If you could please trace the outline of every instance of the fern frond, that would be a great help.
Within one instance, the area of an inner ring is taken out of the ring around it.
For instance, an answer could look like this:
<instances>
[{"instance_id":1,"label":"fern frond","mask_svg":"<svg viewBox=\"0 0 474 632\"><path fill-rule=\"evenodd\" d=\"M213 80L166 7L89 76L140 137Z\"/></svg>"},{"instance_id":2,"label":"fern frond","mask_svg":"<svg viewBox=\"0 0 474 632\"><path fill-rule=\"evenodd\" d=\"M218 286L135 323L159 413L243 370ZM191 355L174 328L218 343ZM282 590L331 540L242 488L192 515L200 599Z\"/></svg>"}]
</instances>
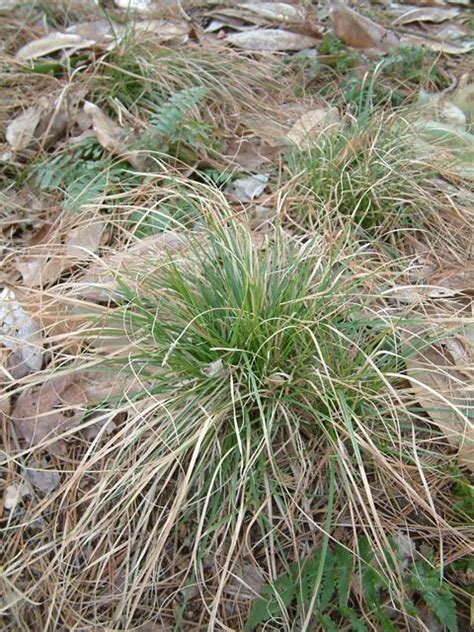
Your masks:
<instances>
[{"instance_id":1,"label":"fern frond","mask_svg":"<svg viewBox=\"0 0 474 632\"><path fill-rule=\"evenodd\" d=\"M174 138L179 136L180 126L188 112L203 99L207 91L205 87L196 87L182 90L174 94L167 102L160 106L154 114L150 118L150 124L159 135L168 138Z\"/></svg>"}]
</instances>

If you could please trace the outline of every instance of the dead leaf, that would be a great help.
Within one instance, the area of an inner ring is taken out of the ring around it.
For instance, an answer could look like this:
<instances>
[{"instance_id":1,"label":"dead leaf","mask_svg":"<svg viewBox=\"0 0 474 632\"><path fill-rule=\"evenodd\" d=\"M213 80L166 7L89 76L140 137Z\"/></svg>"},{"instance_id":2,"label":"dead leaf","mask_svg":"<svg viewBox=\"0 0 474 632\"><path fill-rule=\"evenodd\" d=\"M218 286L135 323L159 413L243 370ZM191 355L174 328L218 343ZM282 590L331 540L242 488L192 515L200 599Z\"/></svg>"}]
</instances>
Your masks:
<instances>
[{"instance_id":1,"label":"dead leaf","mask_svg":"<svg viewBox=\"0 0 474 632\"><path fill-rule=\"evenodd\" d=\"M321 134L331 128L338 126L338 113L336 108L327 108L322 106L316 109L308 111L299 118L287 134L287 138L293 143L301 148L307 148L313 146Z\"/></svg>"},{"instance_id":2,"label":"dead leaf","mask_svg":"<svg viewBox=\"0 0 474 632\"><path fill-rule=\"evenodd\" d=\"M282 150L281 146L271 144L260 138L255 137L249 138L235 138L228 141L223 148L222 152L226 158L250 171L255 171L264 164L268 164L277 159Z\"/></svg>"},{"instance_id":3,"label":"dead leaf","mask_svg":"<svg viewBox=\"0 0 474 632\"><path fill-rule=\"evenodd\" d=\"M455 43L441 40L434 37L423 36L412 34L403 34L400 38L400 43L407 45L414 46L424 47L436 52L441 52L454 55L459 55L467 53L474 49L474 43L471 41Z\"/></svg>"},{"instance_id":4,"label":"dead leaf","mask_svg":"<svg viewBox=\"0 0 474 632\"><path fill-rule=\"evenodd\" d=\"M411 9L396 18L393 22L394 27L409 24L415 22L427 22L440 23L455 18L460 14L460 10L456 8L445 8L447 9L431 7L424 8L419 8Z\"/></svg>"},{"instance_id":5,"label":"dead leaf","mask_svg":"<svg viewBox=\"0 0 474 632\"><path fill-rule=\"evenodd\" d=\"M298 50L315 47L319 42L318 38L280 29L269 29L259 28L248 30L243 32L230 34L225 38L227 42L237 47L248 50L261 51L275 51Z\"/></svg>"},{"instance_id":6,"label":"dead leaf","mask_svg":"<svg viewBox=\"0 0 474 632\"><path fill-rule=\"evenodd\" d=\"M48 233L49 241L27 249L25 253L16 259L15 266L22 276L24 285L31 287L42 287L50 285L58 280L62 274L81 261L86 261L98 250L104 234L105 222L93 219L84 221L84 223L72 228L67 234L62 244L64 231L56 230Z\"/></svg>"},{"instance_id":7,"label":"dead leaf","mask_svg":"<svg viewBox=\"0 0 474 632\"><path fill-rule=\"evenodd\" d=\"M232 574L232 578L226 586L226 590L234 599L245 600L253 600L259 595L263 582L263 575L259 568L252 564L243 562L235 565Z\"/></svg>"},{"instance_id":8,"label":"dead leaf","mask_svg":"<svg viewBox=\"0 0 474 632\"><path fill-rule=\"evenodd\" d=\"M38 371L41 369L43 361L43 342L40 327L27 313L16 299L14 292L8 288L4 288L0 294L0 329L3 334L2 342L4 346L19 354L22 363L27 370L26 373Z\"/></svg>"},{"instance_id":9,"label":"dead leaf","mask_svg":"<svg viewBox=\"0 0 474 632\"><path fill-rule=\"evenodd\" d=\"M64 432L76 426L83 418L87 401L81 378L76 374L51 379L44 384L31 387L21 393L12 410L11 418L20 434L29 446L35 446L45 441L59 437L45 447L48 452L55 455L64 455L66 451L66 441L58 436Z\"/></svg>"},{"instance_id":10,"label":"dead leaf","mask_svg":"<svg viewBox=\"0 0 474 632\"><path fill-rule=\"evenodd\" d=\"M433 278L433 283L437 286L449 291L451 296L463 293L469 293L474 294L474 266L470 265L460 268L454 268L450 270L445 270Z\"/></svg>"},{"instance_id":11,"label":"dead leaf","mask_svg":"<svg viewBox=\"0 0 474 632\"><path fill-rule=\"evenodd\" d=\"M260 24L269 22L286 23L295 23L304 22L306 16L302 7L280 2L246 2L236 7L222 7L211 14L220 18L238 18L247 22Z\"/></svg>"},{"instance_id":12,"label":"dead leaf","mask_svg":"<svg viewBox=\"0 0 474 632\"><path fill-rule=\"evenodd\" d=\"M189 39L189 35L191 31L190 23L183 20L152 19L148 20L135 22L133 29L136 34L149 34L153 36L153 40L163 43L185 44Z\"/></svg>"},{"instance_id":13,"label":"dead leaf","mask_svg":"<svg viewBox=\"0 0 474 632\"><path fill-rule=\"evenodd\" d=\"M167 232L155 235L141 239L119 251L93 262L86 273L79 279L76 285L78 294L83 298L93 301L108 301L117 294L117 281L120 276L128 274L128 278L132 278L134 270L139 269L145 262L154 261L158 262L160 258L174 252L181 252L187 247L188 243L182 236L174 232Z\"/></svg>"},{"instance_id":14,"label":"dead leaf","mask_svg":"<svg viewBox=\"0 0 474 632\"><path fill-rule=\"evenodd\" d=\"M60 482L60 475L58 471L43 469L28 469L28 477L34 488L46 494L50 494L53 490L57 488Z\"/></svg>"},{"instance_id":15,"label":"dead leaf","mask_svg":"<svg viewBox=\"0 0 474 632\"><path fill-rule=\"evenodd\" d=\"M439 346L433 345L418 353L407 361L408 377L418 401L432 419L445 435L450 444L460 449L459 456L466 465L474 455L474 425L467 418L474 405L473 398L465 385L466 379L464 375L455 368L451 360Z\"/></svg>"},{"instance_id":16,"label":"dead leaf","mask_svg":"<svg viewBox=\"0 0 474 632\"><path fill-rule=\"evenodd\" d=\"M109 46L111 42L115 42L124 35L125 31L124 26L114 23L109 20L102 19L89 22L84 22L73 25L67 28L66 32L79 35L87 41L88 40L93 41L95 45L100 45Z\"/></svg>"},{"instance_id":17,"label":"dead leaf","mask_svg":"<svg viewBox=\"0 0 474 632\"><path fill-rule=\"evenodd\" d=\"M29 61L64 50L80 50L86 48L101 47L107 50L111 49L118 43L125 33L124 27L107 20L95 20L97 21L86 22L73 25L64 31L54 31L21 47L16 53L15 58L22 61Z\"/></svg>"},{"instance_id":18,"label":"dead leaf","mask_svg":"<svg viewBox=\"0 0 474 632\"><path fill-rule=\"evenodd\" d=\"M6 130L6 139L14 151L18 151L29 146L32 141L35 137L35 132L42 114L42 108L37 106L30 107L9 123Z\"/></svg>"},{"instance_id":19,"label":"dead leaf","mask_svg":"<svg viewBox=\"0 0 474 632\"><path fill-rule=\"evenodd\" d=\"M9 123L6 130L6 137L13 150L17 152L29 149L47 148L63 137L68 127L74 124L78 104L86 92L82 89L63 93L58 97L41 97L37 104L29 108Z\"/></svg>"},{"instance_id":20,"label":"dead leaf","mask_svg":"<svg viewBox=\"0 0 474 632\"><path fill-rule=\"evenodd\" d=\"M91 116L93 129L96 135L98 142L106 149L114 153L119 151L126 134L122 128L112 119L107 115L96 105L85 100L84 105L84 112Z\"/></svg>"},{"instance_id":21,"label":"dead leaf","mask_svg":"<svg viewBox=\"0 0 474 632\"><path fill-rule=\"evenodd\" d=\"M116 7L128 10L134 10L140 12L145 12L149 11L152 7L152 0L113 0Z\"/></svg>"},{"instance_id":22,"label":"dead leaf","mask_svg":"<svg viewBox=\"0 0 474 632\"><path fill-rule=\"evenodd\" d=\"M30 494L30 487L25 483L19 484L12 484L7 486L4 492L3 501L4 510L5 509L10 511L15 509L16 507L21 501L23 497Z\"/></svg>"},{"instance_id":23,"label":"dead leaf","mask_svg":"<svg viewBox=\"0 0 474 632\"><path fill-rule=\"evenodd\" d=\"M230 183L225 189L225 193L226 193L235 197L242 202L249 202L260 196L264 191L269 179L269 174L258 174L243 178L239 178Z\"/></svg>"},{"instance_id":24,"label":"dead leaf","mask_svg":"<svg viewBox=\"0 0 474 632\"><path fill-rule=\"evenodd\" d=\"M78 49L91 46L95 43L94 40L87 40L79 34L58 32L53 32L45 36L29 43L19 49L15 56L16 59L24 61L33 60L46 55L65 49Z\"/></svg>"},{"instance_id":25,"label":"dead leaf","mask_svg":"<svg viewBox=\"0 0 474 632\"><path fill-rule=\"evenodd\" d=\"M366 49L374 48L386 51L399 45L400 41L397 35L393 32L388 30L350 8L346 4L340 0L333 0L330 12L336 36L345 44L352 47Z\"/></svg>"},{"instance_id":26,"label":"dead leaf","mask_svg":"<svg viewBox=\"0 0 474 632\"><path fill-rule=\"evenodd\" d=\"M66 253L77 261L87 259L96 252L100 245L105 228L105 223L102 221L91 221L83 225L78 226L69 233L65 241Z\"/></svg>"}]
</instances>

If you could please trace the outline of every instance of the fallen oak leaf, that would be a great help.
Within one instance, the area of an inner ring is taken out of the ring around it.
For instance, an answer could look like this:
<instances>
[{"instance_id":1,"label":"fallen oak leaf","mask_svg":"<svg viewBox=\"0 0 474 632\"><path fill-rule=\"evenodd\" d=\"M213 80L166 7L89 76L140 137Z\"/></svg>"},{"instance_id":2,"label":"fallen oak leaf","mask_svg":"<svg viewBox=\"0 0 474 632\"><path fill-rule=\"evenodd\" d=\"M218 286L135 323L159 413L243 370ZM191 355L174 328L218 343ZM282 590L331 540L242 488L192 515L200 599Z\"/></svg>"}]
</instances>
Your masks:
<instances>
[{"instance_id":1,"label":"fallen oak leaf","mask_svg":"<svg viewBox=\"0 0 474 632\"><path fill-rule=\"evenodd\" d=\"M400 45L400 39L395 33L381 26L350 8L346 4L340 0L334 0L331 5L330 13L336 36L346 45L356 48L368 49L375 48L385 51Z\"/></svg>"},{"instance_id":2,"label":"fallen oak leaf","mask_svg":"<svg viewBox=\"0 0 474 632\"><path fill-rule=\"evenodd\" d=\"M71 231L66 238L65 243L66 254L73 258L77 261L87 259L99 249L105 228L105 222L101 221L92 221L82 225L78 226Z\"/></svg>"},{"instance_id":3,"label":"fallen oak leaf","mask_svg":"<svg viewBox=\"0 0 474 632\"><path fill-rule=\"evenodd\" d=\"M261 24L262 22L293 23L303 22L305 19L305 13L302 8L281 2L247 2L237 7L221 7L210 14L219 18L225 17L238 18L247 22Z\"/></svg>"},{"instance_id":4,"label":"fallen oak leaf","mask_svg":"<svg viewBox=\"0 0 474 632\"><path fill-rule=\"evenodd\" d=\"M176 44L185 44L189 39L191 31L191 27L189 23L183 20L148 19L150 20L134 22L133 29L135 34L144 35L151 35L154 41L161 43Z\"/></svg>"},{"instance_id":5,"label":"fallen oak leaf","mask_svg":"<svg viewBox=\"0 0 474 632\"><path fill-rule=\"evenodd\" d=\"M393 26L400 26L416 22L427 22L440 23L455 18L460 14L460 10L456 8L445 8L427 7L425 8L417 8L408 10L398 17L393 22Z\"/></svg>"},{"instance_id":6,"label":"fallen oak leaf","mask_svg":"<svg viewBox=\"0 0 474 632\"><path fill-rule=\"evenodd\" d=\"M249 202L260 196L264 191L267 185L269 178L269 174L257 174L243 178L239 178L228 184L224 191L225 193L233 196L243 202Z\"/></svg>"},{"instance_id":7,"label":"fallen oak leaf","mask_svg":"<svg viewBox=\"0 0 474 632\"><path fill-rule=\"evenodd\" d=\"M112 48L118 43L125 33L124 27L105 20L98 20L73 25L64 31L54 31L23 46L16 53L15 58L22 61L32 61L41 57L64 50L80 50L86 48L100 47L107 51Z\"/></svg>"},{"instance_id":8,"label":"fallen oak leaf","mask_svg":"<svg viewBox=\"0 0 474 632\"><path fill-rule=\"evenodd\" d=\"M121 144L126 137L126 132L112 119L102 111L100 107L86 100L83 107L85 113L91 116L92 120L92 126L98 141L104 148L113 153L118 153Z\"/></svg>"},{"instance_id":9,"label":"fallen oak leaf","mask_svg":"<svg viewBox=\"0 0 474 632\"><path fill-rule=\"evenodd\" d=\"M468 53L474 49L474 42L470 41L462 42L450 42L433 37L423 36L408 33L401 35L400 40L401 44L412 46L424 47L436 52L440 52L448 54L457 55Z\"/></svg>"},{"instance_id":10,"label":"fallen oak leaf","mask_svg":"<svg viewBox=\"0 0 474 632\"><path fill-rule=\"evenodd\" d=\"M46 55L65 49L78 49L91 46L95 43L94 40L87 40L78 34L72 33L53 32L43 37L33 41L27 44L18 50L15 56L16 59L23 61L33 60Z\"/></svg>"},{"instance_id":11,"label":"fallen oak leaf","mask_svg":"<svg viewBox=\"0 0 474 632\"><path fill-rule=\"evenodd\" d=\"M17 301L14 291L5 287L0 294L0 330L3 333L2 342L5 347L19 354L22 363L26 369L26 373L38 371L41 369L43 361L43 341L40 327L23 308L21 304Z\"/></svg>"},{"instance_id":12,"label":"fallen oak leaf","mask_svg":"<svg viewBox=\"0 0 474 632\"><path fill-rule=\"evenodd\" d=\"M10 511L14 510L21 501L23 497L31 494L30 488L25 482L20 484L12 484L7 486L4 492L3 501L3 509Z\"/></svg>"},{"instance_id":13,"label":"fallen oak leaf","mask_svg":"<svg viewBox=\"0 0 474 632\"><path fill-rule=\"evenodd\" d=\"M308 48L313 48L319 43L319 39L312 36L279 29L270 29L258 28L228 35L225 39L229 43L239 48L256 51L296 51Z\"/></svg>"},{"instance_id":14,"label":"fallen oak leaf","mask_svg":"<svg viewBox=\"0 0 474 632\"><path fill-rule=\"evenodd\" d=\"M42 108L36 105L30 107L23 112L9 123L6 130L6 140L14 151L18 151L28 147L35 137L35 132L40 120L42 113Z\"/></svg>"},{"instance_id":15,"label":"fallen oak leaf","mask_svg":"<svg viewBox=\"0 0 474 632\"><path fill-rule=\"evenodd\" d=\"M309 111L303 114L294 124L287 134L287 139L300 148L308 148L314 145L320 135L329 129L339 125L339 118L337 108L327 108L322 106Z\"/></svg>"},{"instance_id":16,"label":"fallen oak leaf","mask_svg":"<svg viewBox=\"0 0 474 632\"><path fill-rule=\"evenodd\" d=\"M31 447L44 443L45 450L54 455L64 455L66 451L66 442L59 435L74 427L82 420L87 402L87 398L81 379L78 375L67 375L69 376L53 378L41 385L31 387L21 393L12 410L11 418L20 435L27 443Z\"/></svg>"},{"instance_id":17,"label":"fallen oak leaf","mask_svg":"<svg viewBox=\"0 0 474 632\"><path fill-rule=\"evenodd\" d=\"M271 144L257 137L243 138L236 137L227 141L222 150L224 156L234 164L237 164L243 167L248 171L256 171L264 164L269 164L278 158L282 150L282 146L277 144Z\"/></svg>"},{"instance_id":18,"label":"fallen oak leaf","mask_svg":"<svg viewBox=\"0 0 474 632\"><path fill-rule=\"evenodd\" d=\"M467 387L465 387L466 380L462 373L455 369L450 360L438 347L432 345L407 360L408 379L412 386L416 398L429 416L442 431L445 435L449 443L460 450L459 457L466 461L474 450L474 424L468 419L469 411L473 411L473 399Z\"/></svg>"},{"instance_id":19,"label":"fallen oak leaf","mask_svg":"<svg viewBox=\"0 0 474 632\"><path fill-rule=\"evenodd\" d=\"M58 229L51 234L49 242L30 248L24 255L17 258L15 262L15 266L22 276L23 282L27 287L44 287L55 282L67 271L80 262L88 260L98 249L101 243L105 228L105 222L93 220L72 229L67 235L62 245L61 240L61 233Z\"/></svg>"},{"instance_id":20,"label":"fallen oak leaf","mask_svg":"<svg viewBox=\"0 0 474 632\"><path fill-rule=\"evenodd\" d=\"M175 252L182 252L188 245L187 240L177 233L170 231L141 239L127 246L121 250L93 262L85 274L75 283L75 291L84 299L94 301L107 301L116 296L120 277L125 276L130 280L130 272L142 266L144 262L154 261L158 262L162 257L167 256Z\"/></svg>"},{"instance_id":21,"label":"fallen oak leaf","mask_svg":"<svg viewBox=\"0 0 474 632\"><path fill-rule=\"evenodd\" d=\"M5 132L6 138L13 151L17 152L28 149L48 148L58 140L63 137L68 127L74 125L78 104L85 94L85 90L81 89L69 93L64 91L59 97L48 98L44 97L40 98L37 104L32 106L10 121Z\"/></svg>"},{"instance_id":22,"label":"fallen oak leaf","mask_svg":"<svg viewBox=\"0 0 474 632\"><path fill-rule=\"evenodd\" d=\"M121 157L127 160L139 171L146 170L146 156L138 150L127 149L126 143L129 137L129 132L124 129L96 105L85 100L84 105L84 113L91 117L92 123L92 127L96 135L98 142L106 149L112 153Z\"/></svg>"},{"instance_id":23,"label":"fallen oak leaf","mask_svg":"<svg viewBox=\"0 0 474 632\"><path fill-rule=\"evenodd\" d=\"M45 494L49 494L57 488L60 482L60 475L58 471L46 469L28 469L28 477L35 489L44 493Z\"/></svg>"}]
</instances>

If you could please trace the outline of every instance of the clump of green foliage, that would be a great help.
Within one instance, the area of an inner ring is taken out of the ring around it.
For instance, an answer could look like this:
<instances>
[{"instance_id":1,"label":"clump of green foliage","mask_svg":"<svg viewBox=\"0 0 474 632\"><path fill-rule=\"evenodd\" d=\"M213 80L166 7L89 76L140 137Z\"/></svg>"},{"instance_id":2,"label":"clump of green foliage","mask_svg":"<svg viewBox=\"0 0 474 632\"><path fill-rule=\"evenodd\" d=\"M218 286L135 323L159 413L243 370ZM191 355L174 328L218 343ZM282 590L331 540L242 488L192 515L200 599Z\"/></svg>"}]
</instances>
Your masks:
<instances>
[{"instance_id":1,"label":"clump of green foliage","mask_svg":"<svg viewBox=\"0 0 474 632\"><path fill-rule=\"evenodd\" d=\"M29 173L35 184L41 189L52 192L59 191L63 192L65 200L65 209L76 210L94 201L112 187L125 184L130 177L129 165L122 161L114 161L104 150L93 135L71 145L69 149L47 158L33 166Z\"/></svg>"},{"instance_id":2,"label":"clump of green foliage","mask_svg":"<svg viewBox=\"0 0 474 632\"><path fill-rule=\"evenodd\" d=\"M354 122L336 124L323 131L311 147L305 150L297 149L289 154L290 174L299 176L300 191L305 200L303 204L299 202L293 211L299 223L314 225L325 217L339 215L349 219L370 237L387 235L395 228L400 231L423 221L433 212L429 184L434 172L433 166L418 158L412 131L399 120L372 114Z\"/></svg>"},{"instance_id":3,"label":"clump of green foliage","mask_svg":"<svg viewBox=\"0 0 474 632\"><path fill-rule=\"evenodd\" d=\"M437 90L446 88L449 84L449 80L437 65L437 55L432 51L421 47L401 46L397 49L392 51L385 59L381 67L381 73L388 78L393 78L401 82L405 82L412 85L423 87L428 90Z\"/></svg>"},{"instance_id":4,"label":"clump of green foliage","mask_svg":"<svg viewBox=\"0 0 474 632\"><path fill-rule=\"evenodd\" d=\"M338 75L343 75L362 61L363 56L353 51L350 51L332 32L327 32L318 48L319 55L324 58L320 62L333 68Z\"/></svg>"},{"instance_id":5,"label":"clump of green foliage","mask_svg":"<svg viewBox=\"0 0 474 632\"><path fill-rule=\"evenodd\" d=\"M212 126L189 115L193 108L202 103L207 93L207 89L201 86L178 91L167 100L156 107L149 119L147 128L133 144L131 147L153 151L174 156L186 162L203 155L214 145Z\"/></svg>"},{"instance_id":6,"label":"clump of green foliage","mask_svg":"<svg viewBox=\"0 0 474 632\"><path fill-rule=\"evenodd\" d=\"M139 151L146 161L146 156L157 156L161 159L171 156L183 160L194 161L208 149L212 141L212 132L211 127L190 115L192 109L202 101L206 93L206 88L193 88L178 92L155 109L145 129L137 137L125 139L123 147L124 159L113 159L99 143L94 136L87 137L35 165L29 172L37 186L41 189L52 191L60 190L64 193L66 208L76 209L95 200L106 193L116 190L123 191L141 184L147 176L136 171L126 158L127 152Z\"/></svg>"},{"instance_id":7,"label":"clump of green foliage","mask_svg":"<svg viewBox=\"0 0 474 632\"><path fill-rule=\"evenodd\" d=\"M359 538L357 556L349 549L339 544L326 550L318 549L309 557L293 564L273 582L262 587L259 598L253 603L245 628L246 632L254 630L263 623L282 621L284 611L290 611L289 620L298 622L304 615L313 600L313 619L327 632L335 632L346 628L359 632L367 632L375 626L380 626L385 632L396 632L399 628L386 612L395 591L390 589L390 580L375 561L375 554L367 537ZM439 623L450 632L457 632L458 628L454 595L450 585L441 579L439 570L423 559L413 560L400 578L407 596L401 609L415 620L417 614L414 599L424 604ZM362 602L354 598L352 589L354 578L360 583ZM317 599L313 599L316 589Z\"/></svg>"}]
</instances>

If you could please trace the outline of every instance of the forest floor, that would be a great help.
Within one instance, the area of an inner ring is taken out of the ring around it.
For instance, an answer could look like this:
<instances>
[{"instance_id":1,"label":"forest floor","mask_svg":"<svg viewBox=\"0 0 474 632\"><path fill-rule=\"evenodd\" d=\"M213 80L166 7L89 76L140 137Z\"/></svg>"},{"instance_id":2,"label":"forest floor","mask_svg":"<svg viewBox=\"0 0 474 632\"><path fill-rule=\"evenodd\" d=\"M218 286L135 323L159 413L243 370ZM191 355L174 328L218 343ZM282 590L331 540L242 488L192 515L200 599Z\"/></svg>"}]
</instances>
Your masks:
<instances>
[{"instance_id":1,"label":"forest floor","mask_svg":"<svg viewBox=\"0 0 474 632\"><path fill-rule=\"evenodd\" d=\"M359 2L232 2L220 1L20 2L0 0L0 233L0 419L2 427L0 517L2 532L0 619L3 630L31 632L80 631L386 631L465 632L473 625L474 428L473 423L474 318L474 105L472 20L467 1Z\"/></svg>"}]
</instances>

